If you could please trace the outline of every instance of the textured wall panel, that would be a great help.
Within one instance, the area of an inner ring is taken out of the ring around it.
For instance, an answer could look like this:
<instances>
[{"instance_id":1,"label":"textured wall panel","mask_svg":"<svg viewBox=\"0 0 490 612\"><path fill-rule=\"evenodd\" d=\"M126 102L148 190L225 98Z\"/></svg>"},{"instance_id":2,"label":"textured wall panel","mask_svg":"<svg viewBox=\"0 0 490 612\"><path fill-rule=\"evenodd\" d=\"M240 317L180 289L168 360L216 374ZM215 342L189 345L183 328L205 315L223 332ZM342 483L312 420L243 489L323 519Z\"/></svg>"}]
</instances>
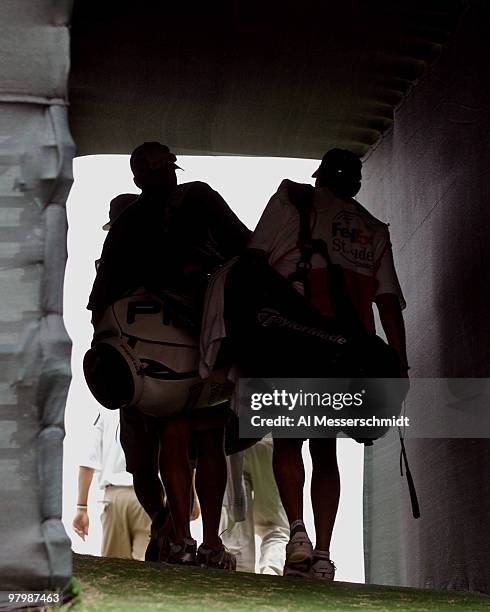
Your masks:
<instances>
[{"instance_id":1,"label":"textured wall panel","mask_svg":"<svg viewBox=\"0 0 490 612\"><path fill-rule=\"evenodd\" d=\"M2 0L0 11L0 99L16 100L37 98L66 99L66 87L69 68L69 32L66 26L71 12L72 0Z\"/></svg>"},{"instance_id":2,"label":"textured wall panel","mask_svg":"<svg viewBox=\"0 0 490 612\"><path fill-rule=\"evenodd\" d=\"M66 253L66 218L64 204L72 180L71 165L74 149L68 129L64 102L69 61L67 22L70 6L68 1L6 1L0 7L0 214L0 426L0 477L2 492L0 499L0 591L18 592L23 590L66 589L71 576L70 542L61 524L61 480L65 401L70 379L70 343L62 321L62 287Z\"/></svg>"},{"instance_id":3,"label":"textured wall panel","mask_svg":"<svg viewBox=\"0 0 490 612\"><path fill-rule=\"evenodd\" d=\"M390 223L395 258L408 306L405 315L412 377L490 377L489 268L489 184L490 148L488 139L490 78L486 63L490 51L489 12L487 4L474 1L451 45L396 112L393 130L368 158L364 166L364 183L361 198L375 214ZM365 530L367 580L377 583L490 591L490 479L490 450L488 440L407 440L407 449L420 500L422 516L417 522L411 516L407 488L398 471L399 445L380 440L366 454ZM424 405L410 405L414 418Z\"/></svg>"}]
</instances>

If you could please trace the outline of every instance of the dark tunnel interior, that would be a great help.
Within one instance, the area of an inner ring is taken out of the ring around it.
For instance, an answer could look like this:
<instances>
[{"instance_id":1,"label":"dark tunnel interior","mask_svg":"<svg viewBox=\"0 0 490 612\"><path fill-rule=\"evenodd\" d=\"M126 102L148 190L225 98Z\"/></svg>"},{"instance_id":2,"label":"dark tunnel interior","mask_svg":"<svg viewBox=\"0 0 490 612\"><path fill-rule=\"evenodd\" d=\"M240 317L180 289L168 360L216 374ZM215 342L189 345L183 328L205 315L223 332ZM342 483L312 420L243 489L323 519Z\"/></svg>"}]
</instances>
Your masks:
<instances>
[{"instance_id":1,"label":"dark tunnel interior","mask_svg":"<svg viewBox=\"0 0 490 612\"><path fill-rule=\"evenodd\" d=\"M4 3L5 35L0 38L0 202L1 273L6 287L0 308L2 425L0 463L6 493L0 500L0 526L5 539L0 551L0 570L12 590L23 587L26 575L37 588L65 587L73 572L69 540L61 523L61 483L65 402L70 382L70 341L63 323L63 282L66 259L66 200L73 180L72 161L75 156L128 153L143 141L161 141L177 154L257 156L319 159L330 147L348 148L363 160L362 185L358 198L369 211L389 225L397 271L408 306L404 312L411 378L437 380L441 391L450 387L458 400L459 386L446 379L475 379L474 390L490 377L488 237L489 215L490 5L486 0L408 0L269 2L235 0L207 3L59 0L52 2ZM367 583L490 593L490 449L486 419L479 437L437 436L405 440L420 501L421 519L413 520L406 483L400 476L398 441L383 439L364 451L364 552ZM431 406L413 396L407 409L414 418L430 413ZM450 430L443 418L432 429Z\"/></svg>"}]
</instances>

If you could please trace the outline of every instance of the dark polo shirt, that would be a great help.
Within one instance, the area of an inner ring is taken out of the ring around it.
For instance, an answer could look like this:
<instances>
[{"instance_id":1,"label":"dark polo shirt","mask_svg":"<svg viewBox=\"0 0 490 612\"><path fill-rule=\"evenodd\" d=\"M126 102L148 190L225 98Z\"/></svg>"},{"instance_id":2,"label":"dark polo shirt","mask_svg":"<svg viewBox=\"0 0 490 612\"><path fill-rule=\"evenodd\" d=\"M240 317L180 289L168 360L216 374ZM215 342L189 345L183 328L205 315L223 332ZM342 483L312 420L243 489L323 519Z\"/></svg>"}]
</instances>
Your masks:
<instances>
[{"instance_id":1,"label":"dark polo shirt","mask_svg":"<svg viewBox=\"0 0 490 612\"><path fill-rule=\"evenodd\" d=\"M207 275L221 263L242 252L248 241L250 232L231 210L222 197L207 184L200 182L180 184L168 195L144 193L119 216L106 237L96 277L87 308L100 314L110 305L127 293L139 287L144 287L149 291L173 290L197 299L202 296Z\"/></svg>"}]
</instances>

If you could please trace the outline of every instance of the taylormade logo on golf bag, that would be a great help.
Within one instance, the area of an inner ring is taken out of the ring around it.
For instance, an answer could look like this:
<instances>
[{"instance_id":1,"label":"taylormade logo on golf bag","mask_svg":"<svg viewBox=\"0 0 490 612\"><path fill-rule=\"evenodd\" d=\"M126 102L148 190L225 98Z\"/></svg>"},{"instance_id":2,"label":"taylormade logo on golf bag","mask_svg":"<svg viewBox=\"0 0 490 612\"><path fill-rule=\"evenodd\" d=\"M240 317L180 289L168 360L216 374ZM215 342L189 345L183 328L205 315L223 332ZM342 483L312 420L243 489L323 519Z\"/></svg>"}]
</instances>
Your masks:
<instances>
[{"instance_id":1,"label":"taylormade logo on golf bag","mask_svg":"<svg viewBox=\"0 0 490 612\"><path fill-rule=\"evenodd\" d=\"M302 333L341 345L345 344L347 342L347 338L339 334L330 334L327 332L318 328L307 326L296 321L288 319L283 315L277 311L269 308L265 308L260 310L257 315L259 323L264 327L268 327L285 328Z\"/></svg>"}]
</instances>

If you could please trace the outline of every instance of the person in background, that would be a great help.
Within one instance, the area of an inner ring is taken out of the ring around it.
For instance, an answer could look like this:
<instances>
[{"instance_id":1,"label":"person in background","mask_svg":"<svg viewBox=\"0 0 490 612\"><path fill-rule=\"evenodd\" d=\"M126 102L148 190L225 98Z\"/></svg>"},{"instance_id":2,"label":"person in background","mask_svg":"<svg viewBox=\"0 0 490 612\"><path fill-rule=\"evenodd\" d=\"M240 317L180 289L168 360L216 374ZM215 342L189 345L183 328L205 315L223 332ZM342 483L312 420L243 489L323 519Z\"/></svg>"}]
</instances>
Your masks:
<instances>
[{"instance_id":1,"label":"person in background","mask_svg":"<svg viewBox=\"0 0 490 612\"><path fill-rule=\"evenodd\" d=\"M120 194L112 199L110 202L109 215L109 221L105 223L101 228L105 231L109 231L117 218L138 196L135 194L126 193L124 194ZM97 271L100 264L100 259L95 261L95 268Z\"/></svg>"},{"instance_id":2,"label":"person in background","mask_svg":"<svg viewBox=\"0 0 490 612\"><path fill-rule=\"evenodd\" d=\"M224 545L237 556L237 571L256 572L256 555L255 534L261 539L258 563L258 574L282 575L285 558L285 547L289 540L289 523L279 495L272 468L272 460L273 442L271 436L267 436L243 452L232 455L228 458L230 469L227 489L220 528ZM233 505L234 498L233 492L238 488L243 515L235 517ZM233 481L239 479L238 487Z\"/></svg>"},{"instance_id":3,"label":"person in background","mask_svg":"<svg viewBox=\"0 0 490 612\"><path fill-rule=\"evenodd\" d=\"M124 211L131 204L137 200L138 196L137 194L127 193L119 194L110 201L109 214L109 221L102 226L103 231L109 231L117 219Z\"/></svg>"},{"instance_id":4,"label":"person in background","mask_svg":"<svg viewBox=\"0 0 490 612\"><path fill-rule=\"evenodd\" d=\"M119 439L119 412L102 409L91 429L89 437L79 459L77 511L73 519L73 529L84 541L89 532L88 497L94 473L99 472L98 484L104 493L103 502L104 506L101 517L102 527L102 542L101 555L105 557L128 558L144 560L150 536L150 518L137 499L133 486L132 476L125 470L125 458Z\"/></svg>"}]
</instances>

